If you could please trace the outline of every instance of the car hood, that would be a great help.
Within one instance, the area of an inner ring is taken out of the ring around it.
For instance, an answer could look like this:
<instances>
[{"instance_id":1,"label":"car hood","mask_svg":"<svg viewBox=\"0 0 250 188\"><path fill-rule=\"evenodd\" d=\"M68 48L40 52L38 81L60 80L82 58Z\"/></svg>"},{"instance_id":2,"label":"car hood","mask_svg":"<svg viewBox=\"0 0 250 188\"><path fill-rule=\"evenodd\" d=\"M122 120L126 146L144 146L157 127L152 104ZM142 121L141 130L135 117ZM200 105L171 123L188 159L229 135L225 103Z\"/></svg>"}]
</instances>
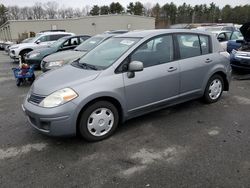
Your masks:
<instances>
[{"instance_id":1,"label":"car hood","mask_svg":"<svg viewBox=\"0 0 250 188\"><path fill-rule=\"evenodd\" d=\"M43 59L43 61L47 62L58 61L59 61L63 60L65 64L69 62L77 59L81 57L87 53L84 51L79 51L71 50L69 51L64 51L55 53L48 56Z\"/></svg>"},{"instance_id":2,"label":"car hood","mask_svg":"<svg viewBox=\"0 0 250 188\"><path fill-rule=\"evenodd\" d=\"M243 24L241 28L240 29L241 32L245 40L248 42L250 41L250 22Z\"/></svg>"},{"instance_id":3,"label":"car hood","mask_svg":"<svg viewBox=\"0 0 250 188\"><path fill-rule=\"evenodd\" d=\"M11 48L18 48L28 47L32 46L30 47L34 46L35 43L19 43L21 44L17 44L11 45Z\"/></svg>"},{"instance_id":4,"label":"car hood","mask_svg":"<svg viewBox=\"0 0 250 188\"><path fill-rule=\"evenodd\" d=\"M102 71L89 70L78 68L71 65L66 65L61 68L51 71L49 71L39 76L35 81L32 86L32 93L34 93L40 95L44 95L46 96L60 89L66 88L67 87L74 88L75 85L78 85L95 79L101 72Z\"/></svg>"},{"instance_id":5,"label":"car hood","mask_svg":"<svg viewBox=\"0 0 250 188\"><path fill-rule=\"evenodd\" d=\"M51 53L53 53L57 51L57 48L51 47L43 47L32 51L31 53L30 51L30 54L35 53L40 53L42 55L47 55Z\"/></svg>"}]
</instances>

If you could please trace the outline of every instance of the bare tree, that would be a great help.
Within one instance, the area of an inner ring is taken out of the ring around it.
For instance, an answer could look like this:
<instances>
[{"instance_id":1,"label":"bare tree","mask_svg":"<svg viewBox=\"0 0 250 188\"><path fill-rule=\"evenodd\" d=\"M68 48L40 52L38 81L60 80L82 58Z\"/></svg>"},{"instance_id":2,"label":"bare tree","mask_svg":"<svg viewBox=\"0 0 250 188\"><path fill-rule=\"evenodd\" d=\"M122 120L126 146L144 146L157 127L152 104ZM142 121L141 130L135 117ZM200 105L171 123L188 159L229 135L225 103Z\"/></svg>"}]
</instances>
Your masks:
<instances>
[{"instance_id":1,"label":"bare tree","mask_svg":"<svg viewBox=\"0 0 250 188\"><path fill-rule=\"evenodd\" d=\"M74 17L81 17L82 15L82 10L81 12L80 8L76 8L76 10L75 8L73 13Z\"/></svg>"},{"instance_id":2,"label":"bare tree","mask_svg":"<svg viewBox=\"0 0 250 188\"><path fill-rule=\"evenodd\" d=\"M25 20L28 19L33 19L33 14L34 16L32 8L28 7L23 7L22 9L21 7L20 14L20 18Z\"/></svg>"},{"instance_id":3,"label":"bare tree","mask_svg":"<svg viewBox=\"0 0 250 188\"><path fill-rule=\"evenodd\" d=\"M49 19L55 19L57 15L58 7L58 3L54 1L48 1L48 2L44 4L45 10Z\"/></svg>"},{"instance_id":4,"label":"bare tree","mask_svg":"<svg viewBox=\"0 0 250 188\"><path fill-rule=\"evenodd\" d=\"M35 5L31 8L33 9L34 19L41 19L45 17L45 15L44 17L45 12L43 8L42 3L35 3Z\"/></svg>"},{"instance_id":5,"label":"bare tree","mask_svg":"<svg viewBox=\"0 0 250 188\"><path fill-rule=\"evenodd\" d=\"M17 6L9 6L8 9L8 13L9 19L14 20L18 20L19 18L20 12L20 8Z\"/></svg>"},{"instance_id":6,"label":"bare tree","mask_svg":"<svg viewBox=\"0 0 250 188\"><path fill-rule=\"evenodd\" d=\"M144 11L145 16L151 16L152 12L152 4L150 2L146 2L148 3L144 4L144 8L145 12Z\"/></svg>"}]
</instances>

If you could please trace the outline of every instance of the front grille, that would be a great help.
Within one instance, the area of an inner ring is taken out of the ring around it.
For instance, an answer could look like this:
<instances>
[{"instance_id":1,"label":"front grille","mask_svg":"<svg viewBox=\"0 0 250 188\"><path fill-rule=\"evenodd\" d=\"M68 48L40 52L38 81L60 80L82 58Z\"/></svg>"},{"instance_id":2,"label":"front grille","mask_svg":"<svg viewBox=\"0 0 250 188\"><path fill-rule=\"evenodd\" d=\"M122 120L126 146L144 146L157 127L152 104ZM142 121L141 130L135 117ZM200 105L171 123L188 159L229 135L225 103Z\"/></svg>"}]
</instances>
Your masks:
<instances>
[{"instance_id":1,"label":"front grille","mask_svg":"<svg viewBox=\"0 0 250 188\"><path fill-rule=\"evenodd\" d=\"M28 100L28 101L33 103L38 104L46 97L44 96L37 95L35 94L31 94Z\"/></svg>"}]
</instances>

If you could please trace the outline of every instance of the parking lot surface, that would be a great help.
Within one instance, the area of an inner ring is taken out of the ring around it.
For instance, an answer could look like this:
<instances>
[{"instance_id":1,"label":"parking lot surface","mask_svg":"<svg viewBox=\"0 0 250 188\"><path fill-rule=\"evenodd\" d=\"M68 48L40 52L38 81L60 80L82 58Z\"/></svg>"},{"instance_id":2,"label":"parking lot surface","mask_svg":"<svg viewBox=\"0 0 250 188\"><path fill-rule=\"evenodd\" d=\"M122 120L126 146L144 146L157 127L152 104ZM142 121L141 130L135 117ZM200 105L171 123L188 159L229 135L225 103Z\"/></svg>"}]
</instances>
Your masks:
<instances>
[{"instance_id":1,"label":"parking lot surface","mask_svg":"<svg viewBox=\"0 0 250 188\"><path fill-rule=\"evenodd\" d=\"M120 126L114 135L106 140L94 143L89 143L80 138L53 138L42 135L29 126L21 109L21 104L29 89L28 85L17 87L11 68L17 66L4 52L0 52L0 183L0 187L89 187L94 188L109 187L175 187L224 187L228 188L243 187L250 187L250 81L247 76L243 77L239 75L234 75L229 92L223 94L222 99L215 104L205 105L199 100L195 100L133 119Z\"/></svg>"}]
</instances>

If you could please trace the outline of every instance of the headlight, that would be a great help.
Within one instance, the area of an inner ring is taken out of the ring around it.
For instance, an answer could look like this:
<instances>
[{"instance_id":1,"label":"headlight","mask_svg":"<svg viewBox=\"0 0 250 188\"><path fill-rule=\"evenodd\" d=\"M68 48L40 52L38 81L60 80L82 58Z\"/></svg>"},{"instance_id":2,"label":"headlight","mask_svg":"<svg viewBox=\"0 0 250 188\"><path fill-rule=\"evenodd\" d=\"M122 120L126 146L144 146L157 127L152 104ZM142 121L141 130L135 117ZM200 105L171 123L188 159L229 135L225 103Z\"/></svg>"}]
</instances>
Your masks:
<instances>
[{"instance_id":1,"label":"headlight","mask_svg":"<svg viewBox=\"0 0 250 188\"><path fill-rule=\"evenodd\" d=\"M60 61L55 61L46 63L45 67L50 67L63 66L64 62L62 60Z\"/></svg>"},{"instance_id":2,"label":"headlight","mask_svg":"<svg viewBox=\"0 0 250 188\"><path fill-rule=\"evenodd\" d=\"M10 49L17 49L19 47L17 46L12 46L14 47L10 47Z\"/></svg>"},{"instance_id":3,"label":"headlight","mask_svg":"<svg viewBox=\"0 0 250 188\"><path fill-rule=\"evenodd\" d=\"M32 53L27 57L32 58L36 57L40 55L40 53L36 52L38 53Z\"/></svg>"},{"instance_id":4,"label":"headlight","mask_svg":"<svg viewBox=\"0 0 250 188\"><path fill-rule=\"evenodd\" d=\"M75 91L69 88L66 88L56 91L45 98L45 99L38 105L42 107L49 108L56 107L72 100L76 98L78 95Z\"/></svg>"}]
</instances>

